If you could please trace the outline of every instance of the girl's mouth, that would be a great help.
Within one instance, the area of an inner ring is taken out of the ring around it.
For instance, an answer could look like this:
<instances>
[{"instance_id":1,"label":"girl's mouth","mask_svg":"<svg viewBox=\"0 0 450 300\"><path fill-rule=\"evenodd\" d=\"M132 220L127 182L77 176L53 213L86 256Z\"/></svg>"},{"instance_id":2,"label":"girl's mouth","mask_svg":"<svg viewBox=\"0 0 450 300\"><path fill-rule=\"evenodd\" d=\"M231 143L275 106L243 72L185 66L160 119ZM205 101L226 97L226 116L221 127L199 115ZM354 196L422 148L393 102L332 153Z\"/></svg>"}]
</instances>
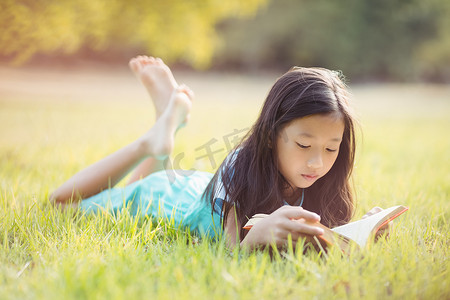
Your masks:
<instances>
[{"instance_id":1,"label":"girl's mouth","mask_svg":"<svg viewBox=\"0 0 450 300\"><path fill-rule=\"evenodd\" d=\"M302 174L301 176L307 180L308 181L313 181L317 179L318 177L318 175L312 175Z\"/></svg>"}]
</instances>

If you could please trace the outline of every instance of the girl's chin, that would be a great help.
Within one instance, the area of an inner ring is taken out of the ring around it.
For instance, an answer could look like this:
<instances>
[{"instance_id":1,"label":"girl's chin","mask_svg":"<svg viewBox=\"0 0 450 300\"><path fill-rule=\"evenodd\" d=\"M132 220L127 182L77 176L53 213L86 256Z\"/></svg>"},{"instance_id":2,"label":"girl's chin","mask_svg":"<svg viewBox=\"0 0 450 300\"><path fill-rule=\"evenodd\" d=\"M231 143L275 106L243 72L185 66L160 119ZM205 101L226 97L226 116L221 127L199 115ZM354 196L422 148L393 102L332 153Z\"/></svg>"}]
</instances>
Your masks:
<instances>
[{"instance_id":1,"label":"girl's chin","mask_svg":"<svg viewBox=\"0 0 450 300\"><path fill-rule=\"evenodd\" d=\"M310 187L321 177L314 178L314 180L306 180L302 177L301 179L296 181L297 182L289 182L290 186L294 189L301 189Z\"/></svg>"},{"instance_id":2,"label":"girl's chin","mask_svg":"<svg viewBox=\"0 0 450 300\"><path fill-rule=\"evenodd\" d=\"M317 179L313 181L308 181L304 182L306 181L298 182L300 183L296 186L299 188L307 188L312 186L317 180Z\"/></svg>"},{"instance_id":3,"label":"girl's chin","mask_svg":"<svg viewBox=\"0 0 450 300\"><path fill-rule=\"evenodd\" d=\"M312 186L314 184L312 183L310 184L303 184L298 187L300 188L308 188Z\"/></svg>"}]
</instances>

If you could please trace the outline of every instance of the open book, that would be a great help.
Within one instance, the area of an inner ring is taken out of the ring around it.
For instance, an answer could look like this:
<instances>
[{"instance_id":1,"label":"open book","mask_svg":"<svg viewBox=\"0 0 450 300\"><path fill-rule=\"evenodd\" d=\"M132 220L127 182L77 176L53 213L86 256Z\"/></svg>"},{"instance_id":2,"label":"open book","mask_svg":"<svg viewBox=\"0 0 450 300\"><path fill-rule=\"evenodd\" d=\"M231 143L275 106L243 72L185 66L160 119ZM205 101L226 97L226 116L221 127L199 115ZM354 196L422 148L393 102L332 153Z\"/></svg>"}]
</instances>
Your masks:
<instances>
[{"instance_id":1,"label":"open book","mask_svg":"<svg viewBox=\"0 0 450 300\"><path fill-rule=\"evenodd\" d=\"M307 239L308 241L318 243L323 247L334 245L338 246L347 255L352 247L361 248L365 247L370 239L373 239L380 228L404 212L408 210L408 208L404 206L393 206L395 207L388 208L366 218L331 229L319 223L308 223L308 224L322 228L325 234ZM243 228L248 230L259 221L269 215L265 214L256 214L247 222Z\"/></svg>"}]
</instances>

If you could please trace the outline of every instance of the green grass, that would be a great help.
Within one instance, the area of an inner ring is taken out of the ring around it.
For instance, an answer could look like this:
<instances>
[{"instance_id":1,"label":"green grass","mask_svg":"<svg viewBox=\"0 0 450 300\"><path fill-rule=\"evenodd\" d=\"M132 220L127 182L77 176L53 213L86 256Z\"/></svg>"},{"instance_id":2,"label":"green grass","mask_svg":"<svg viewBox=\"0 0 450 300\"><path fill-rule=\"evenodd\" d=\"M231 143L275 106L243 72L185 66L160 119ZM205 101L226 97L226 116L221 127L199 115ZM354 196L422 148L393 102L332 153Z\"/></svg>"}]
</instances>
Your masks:
<instances>
[{"instance_id":1,"label":"green grass","mask_svg":"<svg viewBox=\"0 0 450 300\"><path fill-rule=\"evenodd\" d=\"M411 210L396 220L390 239L378 242L367 251L344 257L334 248L325 257L313 252L302 253L288 250L275 253L272 258L267 252L246 253L226 250L222 242L199 241L185 232L174 229L163 222L134 218L125 212L117 216L75 217L69 211L61 213L46 203L48 193L77 171L137 137L151 124L149 102L63 100L55 95L34 99L21 95L7 94L0 99L0 299L33 299L37 298L78 299L128 298L213 299L328 299L332 298L373 299L445 299L450 297L450 227L448 221L450 217L450 138L450 99L448 92L439 87L431 100L384 99L379 103L370 100L368 95L402 94L404 87L356 87L354 92L361 117L363 136L359 138L360 143L355 172L355 185L358 197L356 219L373 206L385 207L400 204L409 206ZM204 153L195 149L215 138L214 149L225 148L222 137L234 130L248 127L257 115L261 99L249 99L245 102L203 99L200 90L190 125L179 132L175 154L185 152L181 167L214 171L207 159L197 159ZM411 87L421 92L424 97L431 91L427 88ZM219 163L227 153L221 150L215 157Z\"/></svg>"}]
</instances>

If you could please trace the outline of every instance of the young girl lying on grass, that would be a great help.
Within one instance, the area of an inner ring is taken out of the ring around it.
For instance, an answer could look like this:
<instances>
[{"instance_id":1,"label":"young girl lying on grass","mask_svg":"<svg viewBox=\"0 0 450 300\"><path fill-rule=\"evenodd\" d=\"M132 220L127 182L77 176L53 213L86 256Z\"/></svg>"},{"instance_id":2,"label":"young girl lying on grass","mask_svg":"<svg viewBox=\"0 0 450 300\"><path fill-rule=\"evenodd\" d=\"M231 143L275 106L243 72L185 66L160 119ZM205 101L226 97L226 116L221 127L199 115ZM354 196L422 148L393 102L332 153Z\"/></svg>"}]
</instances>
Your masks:
<instances>
[{"instance_id":1,"label":"young girl lying on grass","mask_svg":"<svg viewBox=\"0 0 450 300\"><path fill-rule=\"evenodd\" d=\"M170 181L164 169L164 162L173 149L175 132L187 123L192 104L193 93L187 86L178 85L169 68L158 58L139 56L130 61L130 67L146 88L154 102L157 118L153 127L137 140L76 174L52 193L50 197L52 202L62 205L76 204L82 211L93 212L106 209L116 211L126 206L132 214L148 215L173 219L175 225L189 227L191 231L215 237L224 232L229 246L238 244L252 248L272 244L283 247L291 236L293 243L306 235L322 235L322 229L309 225L304 222L321 222L329 228L349 222L354 210L354 201L349 182L353 167L355 152L354 118L349 107L347 89L336 72L318 68L294 68L278 79L268 94L259 117L245 138L228 156L215 174L197 171L192 173L174 172L175 178ZM241 229L247 220L256 213L271 214L247 231ZM128 186L122 188L110 188L133 170ZM381 208L374 208L366 216L378 212Z\"/></svg>"}]
</instances>

